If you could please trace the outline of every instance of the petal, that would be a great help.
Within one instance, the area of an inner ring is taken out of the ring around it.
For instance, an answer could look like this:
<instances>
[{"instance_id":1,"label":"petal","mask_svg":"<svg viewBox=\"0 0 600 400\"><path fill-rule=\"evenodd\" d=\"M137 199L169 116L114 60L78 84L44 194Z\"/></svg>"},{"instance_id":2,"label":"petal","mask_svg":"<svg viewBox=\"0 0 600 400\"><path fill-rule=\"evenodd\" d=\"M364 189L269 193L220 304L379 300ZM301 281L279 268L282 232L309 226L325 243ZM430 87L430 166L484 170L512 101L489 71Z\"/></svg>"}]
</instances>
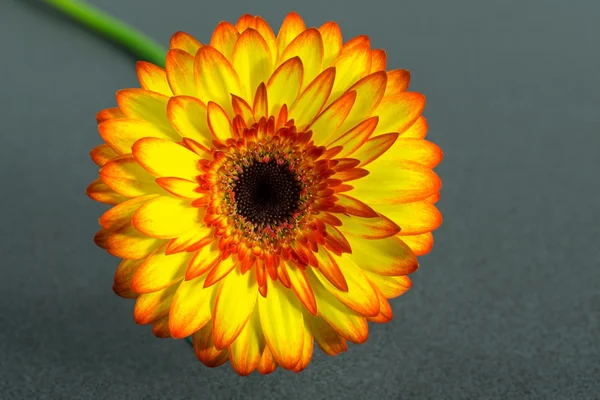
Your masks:
<instances>
[{"instance_id":1,"label":"petal","mask_svg":"<svg viewBox=\"0 0 600 400\"><path fill-rule=\"evenodd\" d=\"M401 133L413 125L424 109L425 103L425 98L421 93L405 92L390 96L385 96L375 112L379 117L379 123L374 134L381 134L391 132L396 132Z\"/></svg>"},{"instance_id":2,"label":"petal","mask_svg":"<svg viewBox=\"0 0 600 400\"><path fill-rule=\"evenodd\" d=\"M331 256L343 272L348 287L348 291L342 291L336 288L328 282L328 280L317 271L313 271L315 275L327 290L333 294L338 300L354 311L365 316L375 316L379 314L379 302L376 293L362 270L356 265L354 261L345 254L340 257L333 255Z\"/></svg>"},{"instance_id":3,"label":"petal","mask_svg":"<svg viewBox=\"0 0 600 400\"><path fill-rule=\"evenodd\" d=\"M101 167L105 164L120 155L112 149L106 144L101 145L97 146L91 151L90 155L95 164Z\"/></svg>"},{"instance_id":4,"label":"petal","mask_svg":"<svg viewBox=\"0 0 600 400\"><path fill-rule=\"evenodd\" d=\"M166 245L163 245L153 252L141 265L133 277L131 285L132 290L137 293L148 293L157 291L165 288L183 279L188 264L192 255L186 252L178 253L169 255L165 254Z\"/></svg>"},{"instance_id":5,"label":"petal","mask_svg":"<svg viewBox=\"0 0 600 400\"><path fill-rule=\"evenodd\" d=\"M422 234L418 235L414 235L404 236L401 238L404 243L410 247L413 252L416 256L421 256L429 253L433 246L433 236L431 232L429 232Z\"/></svg>"},{"instance_id":6,"label":"petal","mask_svg":"<svg viewBox=\"0 0 600 400\"><path fill-rule=\"evenodd\" d=\"M391 133L379 135L369 138L357 151L352 154L353 157L361 161L360 166L365 166L376 160L386 153L394 144L397 140L399 135L395 132L391 132Z\"/></svg>"},{"instance_id":7,"label":"petal","mask_svg":"<svg viewBox=\"0 0 600 400\"><path fill-rule=\"evenodd\" d=\"M341 53L343 54L348 52L358 46L366 46L370 48L370 40L368 36L366 35L360 35L351 39L342 46Z\"/></svg>"},{"instance_id":8,"label":"petal","mask_svg":"<svg viewBox=\"0 0 600 400\"><path fill-rule=\"evenodd\" d=\"M200 159L198 155L185 147L167 140L155 138L144 138L137 141L132 148L133 155L142 167L155 176L160 177L177 177L195 181L197 176L203 173L199 163Z\"/></svg>"},{"instance_id":9,"label":"petal","mask_svg":"<svg viewBox=\"0 0 600 400\"><path fill-rule=\"evenodd\" d=\"M295 367L302 356L304 335L304 325L302 307L300 302L292 290L286 288L277 281L272 281L266 298L261 296L258 297L258 304L261 324L265 337L266 342L275 359L279 365L286 369L291 369Z\"/></svg>"},{"instance_id":10,"label":"petal","mask_svg":"<svg viewBox=\"0 0 600 400\"><path fill-rule=\"evenodd\" d=\"M214 308L213 331L213 337L216 347L222 349L230 345L238 336L248 321L255 306L258 294L256 278L252 270L242 275L238 266L232 270L223 280L217 293Z\"/></svg>"},{"instance_id":11,"label":"petal","mask_svg":"<svg viewBox=\"0 0 600 400\"><path fill-rule=\"evenodd\" d=\"M393 319L393 311L388 301L381 291L374 285L373 286L377 293L380 305L380 312L377 316L373 317L368 317L367 320L371 322L380 323L387 323Z\"/></svg>"},{"instance_id":12,"label":"petal","mask_svg":"<svg viewBox=\"0 0 600 400\"><path fill-rule=\"evenodd\" d=\"M369 204L380 204L391 203L395 204L406 203L422 200L430 196L439 191L442 185L439 177L432 170L412 161L404 160L392 163L377 162L372 164L369 168L371 172L367 178L358 180L353 182L354 188L351 195Z\"/></svg>"},{"instance_id":13,"label":"petal","mask_svg":"<svg viewBox=\"0 0 600 400\"><path fill-rule=\"evenodd\" d=\"M350 235L364 239L381 239L395 235L400 231L400 227L384 215L380 215L372 218L364 218L353 216L349 216L338 214L337 216L343 223L339 230L346 236Z\"/></svg>"},{"instance_id":14,"label":"petal","mask_svg":"<svg viewBox=\"0 0 600 400\"><path fill-rule=\"evenodd\" d=\"M258 87L256 93L254 97L253 110L254 120L259 121L262 117L269 118L268 109L268 102L266 86L263 81Z\"/></svg>"},{"instance_id":15,"label":"petal","mask_svg":"<svg viewBox=\"0 0 600 400\"><path fill-rule=\"evenodd\" d=\"M357 344L364 343L368 337L368 326L365 318L352 310L342 303L320 283L318 278L314 275L313 271L309 269L307 273L308 278L315 293L317 301L318 316L325 320L337 334L350 341Z\"/></svg>"},{"instance_id":16,"label":"petal","mask_svg":"<svg viewBox=\"0 0 600 400\"><path fill-rule=\"evenodd\" d=\"M161 196L151 200L142 206L133 216L132 222L139 231L150 236L163 239L169 239L174 238L188 231L197 231L200 238L205 236L208 229L203 220L204 214L203 210L191 206L190 201L169 196Z\"/></svg>"},{"instance_id":17,"label":"petal","mask_svg":"<svg viewBox=\"0 0 600 400\"><path fill-rule=\"evenodd\" d=\"M344 207L346 214L363 218L374 218L379 216L371 207L360 201L350 196L343 194L337 194L338 199L337 204Z\"/></svg>"},{"instance_id":18,"label":"petal","mask_svg":"<svg viewBox=\"0 0 600 400\"><path fill-rule=\"evenodd\" d=\"M318 346L324 353L330 356L335 356L343 352L347 351L348 347L345 339L339 335L321 318L311 318L311 329Z\"/></svg>"},{"instance_id":19,"label":"petal","mask_svg":"<svg viewBox=\"0 0 600 400\"><path fill-rule=\"evenodd\" d=\"M299 57L294 57L285 62L278 67L270 78L267 85L267 94L270 110L270 115L276 115L284 104L291 106L296 101L303 83L303 66Z\"/></svg>"},{"instance_id":20,"label":"petal","mask_svg":"<svg viewBox=\"0 0 600 400\"><path fill-rule=\"evenodd\" d=\"M260 33L267 44L269 48L269 51L272 57L271 61L271 65L274 66L276 61L279 54L277 44L277 40L271 28L267 22L263 18L259 16L254 16L254 24L252 27Z\"/></svg>"},{"instance_id":21,"label":"petal","mask_svg":"<svg viewBox=\"0 0 600 400\"><path fill-rule=\"evenodd\" d=\"M350 91L356 91L356 100L350 113L340 128L343 133L368 118L378 106L383 98L384 91L387 78L385 72L375 72L363 78L349 88Z\"/></svg>"},{"instance_id":22,"label":"petal","mask_svg":"<svg viewBox=\"0 0 600 400\"><path fill-rule=\"evenodd\" d=\"M177 32L170 38L170 49L180 49L185 51L191 55L194 56L198 50L201 46L200 42L199 42L194 38L190 35L184 32Z\"/></svg>"},{"instance_id":23,"label":"petal","mask_svg":"<svg viewBox=\"0 0 600 400\"><path fill-rule=\"evenodd\" d=\"M191 335L200 329L211 320L217 290L220 285L214 285L207 288L203 287L205 276L201 276L191 280L183 280L174 296L170 310L169 317L169 328L174 338L184 338Z\"/></svg>"},{"instance_id":24,"label":"petal","mask_svg":"<svg viewBox=\"0 0 600 400\"><path fill-rule=\"evenodd\" d=\"M420 139L406 138L402 135L386 153L381 156L385 159L392 160L401 160L403 159L413 161L421 164L429 168L434 168L440 163L443 157L443 153L439 147L432 142Z\"/></svg>"},{"instance_id":25,"label":"petal","mask_svg":"<svg viewBox=\"0 0 600 400\"><path fill-rule=\"evenodd\" d=\"M151 293L143 294L137 297L134 309L134 319L137 324L149 324L162 318L168 314L172 299L177 288L177 284L162 290Z\"/></svg>"},{"instance_id":26,"label":"petal","mask_svg":"<svg viewBox=\"0 0 600 400\"><path fill-rule=\"evenodd\" d=\"M411 288L412 284L411 279L407 276L384 276L369 272L370 271L365 271L365 273L369 279L381 292L388 299L397 297L406 292Z\"/></svg>"},{"instance_id":27,"label":"petal","mask_svg":"<svg viewBox=\"0 0 600 400\"><path fill-rule=\"evenodd\" d=\"M126 224L111 234L107 239L105 245L106 250L111 254L117 257L135 260L145 258L161 245L163 241L150 237L144 235L134 228L132 224Z\"/></svg>"},{"instance_id":28,"label":"petal","mask_svg":"<svg viewBox=\"0 0 600 400\"><path fill-rule=\"evenodd\" d=\"M100 170L100 177L104 183L116 192L128 197L135 197L155 193L165 193L154 181L154 177L147 172L131 155L126 157L118 158L105 164Z\"/></svg>"},{"instance_id":29,"label":"petal","mask_svg":"<svg viewBox=\"0 0 600 400\"><path fill-rule=\"evenodd\" d=\"M195 253L190 263L186 272L186 280L190 280L202 275L216 266L221 260L221 253L219 247L219 240L214 240L214 241L203 246Z\"/></svg>"},{"instance_id":30,"label":"petal","mask_svg":"<svg viewBox=\"0 0 600 400\"><path fill-rule=\"evenodd\" d=\"M423 116L420 116L413 125L401 134L401 138L406 138L423 139L426 137L428 129L428 124L426 120Z\"/></svg>"},{"instance_id":31,"label":"petal","mask_svg":"<svg viewBox=\"0 0 600 400\"><path fill-rule=\"evenodd\" d=\"M294 12L290 12L285 18L278 33L277 38L277 46L279 51L279 55L281 55L290 42L301 33L306 29L305 23L302 19L298 14Z\"/></svg>"},{"instance_id":32,"label":"petal","mask_svg":"<svg viewBox=\"0 0 600 400\"><path fill-rule=\"evenodd\" d=\"M202 46L195 56L194 73L194 78L198 95L201 101L206 105L210 101L215 102L225 108L228 113L232 113L231 102L231 94L241 95L242 92L240 80L236 72L228 60L218 51L210 46Z\"/></svg>"},{"instance_id":33,"label":"petal","mask_svg":"<svg viewBox=\"0 0 600 400\"><path fill-rule=\"evenodd\" d=\"M333 286L342 291L348 291L348 286L345 277L342 271L331 254L326 250L322 247L319 247L318 252L314 253L318 261L318 265L317 268L320 274L328 280Z\"/></svg>"},{"instance_id":34,"label":"petal","mask_svg":"<svg viewBox=\"0 0 600 400\"><path fill-rule=\"evenodd\" d=\"M302 353L299 361L296 365L292 370L296 373L300 372L306 368L309 364L312 358L314 346L314 338L312 334L310 323L305 316L304 321L304 333Z\"/></svg>"},{"instance_id":35,"label":"petal","mask_svg":"<svg viewBox=\"0 0 600 400\"><path fill-rule=\"evenodd\" d=\"M170 99L167 108L168 117L176 131L184 138L190 138L202 145L209 148L212 147L212 142L214 138L209 128L207 118L207 110L205 105L197 98L188 96L175 96Z\"/></svg>"},{"instance_id":36,"label":"petal","mask_svg":"<svg viewBox=\"0 0 600 400\"><path fill-rule=\"evenodd\" d=\"M312 123L316 116L320 113L328 98L336 76L335 68L329 68L321 73L301 94L291 108L289 115L289 119L294 119L297 130L302 130L307 126Z\"/></svg>"},{"instance_id":37,"label":"petal","mask_svg":"<svg viewBox=\"0 0 600 400\"><path fill-rule=\"evenodd\" d=\"M116 96L119 107L128 118L146 120L162 131L166 135L170 137L177 138L177 134L173 129L167 116L167 105L169 97L161 94L141 89L124 89L118 91Z\"/></svg>"},{"instance_id":38,"label":"petal","mask_svg":"<svg viewBox=\"0 0 600 400\"><path fill-rule=\"evenodd\" d=\"M141 87L146 90L162 94L167 96L171 96L172 92L167 80L166 74L164 69L148 62L138 61L136 65L136 71Z\"/></svg>"},{"instance_id":39,"label":"petal","mask_svg":"<svg viewBox=\"0 0 600 400\"><path fill-rule=\"evenodd\" d=\"M112 108L108 108L101 111L97 113L96 118L97 123L100 124L100 123L110 119L119 118L125 118L125 116L118 107L114 107Z\"/></svg>"},{"instance_id":40,"label":"petal","mask_svg":"<svg viewBox=\"0 0 600 400\"><path fill-rule=\"evenodd\" d=\"M156 179L156 183L164 189L170 193L178 197L189 199L195 199L199 198L204 195L196 191L199 187L197 182L185 179L174 177L163 177Z\"/></svg>"},{"instance_id":41,"label":"petal","mask_svg":"<svg viewBox=\"0 0 600 400\"><path fill-rule=\"evenodd\" d=\"M169 329L169 320L168 315L154 322L152 326L152 332L156 337L161 338L170 338L172 337Z\"/></svg>"},{"instance_id":42,"label":"petal","mask_svg":"<svg viewBox=\"0 0 600 400\"><path fill-rule=\"evenodd\" d=\"M289 263L285 268L290 281L291 286L296 295L305 307L311 314L316 315L317 313L316 302L314 294L303 270Z\"/></svg>"},{"instance_id":43,"label":"petal","mask_svg":"<svg viewBox=\"0 0 600 400\"><path fill-rule=\"evenodd\" d=\"M353 85L369 73L371 64L371 57L369 45L358 45L341 54L333 63L336 69L336 78L331 93L330 102L336 99Z\"/></svg>"},{"instance_id":44,"label":"petal","mask_svg":"<svg viewBox=\"0 0 600 400\"><path fill-rule=\"evenodd\" d=\"M379 71L385 71L386 69L387 58L385 50L381 49L376 49L371 51L371 73Z\"/></svg>"},{"instance_id":45,"label":"petal","mask_svg":"<svg viewBox=\"0 0 600 400\"><path fill-rule=\"evenodd\" d=\"M402 204L385 204L374 206L378 211L385 215L401 227L400 236L409 235L420 234L432 231L438 228L442 221L442 215L434 205L426 202L413 202Z\"/></svg>"},{"instance_id":46,"label":"petal","mask_svg":"<svg viewBox=\"0 0 600 400\"><path fill-rule=\"evenodd\" d=\"M385 92L385 96L392 96L406 91L408 88L410 80L410 71L403 69L395 69L387 72L387 83Z\"/></svg>"},{"instance_id":47,"label":"petal","mask_svg":"<svg viewBox=\"0 0 600 400\"><path fill-rule=\"evenodd\" d=\"M237 40L240 35L237 28L228 22L224 21L218 24L214 31L210 41L210 46L214 47L217 50L227 58L231 60L231 56L235 45Z\"/></svg>"},{"instance_id":48,"label":"petal","mask_svg":"<svg viewBox=\"0 0 600 400\"><path fill-rule=\"evenodd\" d=\"M263 375L272 373L277 367L277 364L268 346L264 346L261 358L257 367L259 373Z\"/></svg>"},{"instance_id":49,"label":"petal","mask_svg":"<svg viewBox=\"0 0 600 400\"><path fill-rule=\"evenodd\" d=\"M92 199L99 202L109 204L117 204L127 200L128 198L118 193L113 190L108 186L100 179L96 179L88 186L86 190L86 194Z\"/></svg>"},{"instance_id":50,"label":"petal","mask_svg":"<svg viewBox=\"0 0 600 400\"><path fill-rule=\"evenodd\" d=\"M304 86L308 85L322 70L324 52L322 39L319 31L313 27L305 30L292 41L289 44L285 49L280 58L280 63L297 56L301 59L304 69Z\"/></svg>"},{"instance_id":51,"label":"petal","mask_svg":"<svg viewBox=\"0 0 600 400\"><path fill-rule=\"evenodd\" d=\"M368 140L378 124L378 117L376 116L365 120L346 132L338 136L334 135L333 138L333 142L327 144L327 147L343 146L342 151L337 155L340 157L346 157L352 154L357 150Z\"/></svg>"},{"instance_id":52,"label":"petal","mask_svg":"<svg viewBox=\"0 0 600 400\"><path fill-rule=\"evenodd\" d=\"M337 23L330 21L321 26L319 29L322 37L324 51L323 68L329 67L335 59L337 59L341 51L343 39L341 29Z\"/></svg>"},{"instance_id":53,"label":"petal","mask_svg":"<svg viewBox=\"0 0 600 400\"><path fill-rule=\"evenodd\" d=\"M418 262L416 257L409 247L401 240L396 237L391 237L378 240L363 240L349 235L348 238L352 248L352 253L343 256L350 258L361 269L381 275L397 276L410 274L418 269Z\"/></svg>"},{"instance_id":54,"label":"petal","mask_svg":"<svg viewBox=\"0 0 600 400\"><path fill-rule=\"evenodd\" d=\"M262 352L265 344L257 308L254 311L243 329L232 344L228 348L231 364L233 368L239 375L244 376L250 375L258 366L262 356Z\"/></svg>"},{"instance_id":55,"label":"petal","mask_svg":"<svg viewBox=\"0 0 600 400\"><path fill-rule=\"evenodd\" d=\"M271 62L272 58L269 47L261 35L255 30L250 28L246 30L241 34L236 43L232 55L232 64L239 76L245 98L250 100L261 83L267 82L273 71Z\"/></svg>"},{"instance_id":56,"label":"petal","mask_svg":"<svg viewBox=\"0 0 600 400\"><path fill-rule=\"evenodd\" d=\"M127 118L115 118L103 122L98 125L98 129L103 140L114 150L120 154L126 154L131 152L131 148L134 143L141 138L146 137L156 137L176 141L181 139L179 135L173 131L167 131L147 121Z\"/></svg>"},{"instance_id":57,"label":"petal","mask_svg":"<svg viewBox=\"0 0 600 400\"><path fill-rule=\"evenodd\" d=\"M131 283L132 279L139 267L143 261L143 260L122 260L119 265L114 275L113 291L120 297L132 298L136 298L138 294L131 290Z\"/></svg>"},{"instance_id":58,"label":"petal","mask_svg":"<svg viewBox=\"0 0 600 400\"><path fill-rule=\"evenodd\" d=\"M207 323L199 330L193 334L193 344L195 353L198 359L207 367L217 367L228 361L228 351L226 350L217 349L214 344L212 334L212 323Z\"/></svg>"},{"instance_id":59,"label":"petal","mask_svg":"<svg viewBox=\"0 0 600 400\"><path fill-rule=\"evenodd\" d=\"M183 95L196 96L197 93L194 81L194 57L183 50L177 49L172 49L167 52L166 61L166 73L169 85L174 95Z\"/></svg>"},{"instance_id":60,"label":"petal","mask_svg":"<svg viewBox=\"0 0 600 400\"><path fill-rule=\"evenodd\" d=\"M313 137L317 145L326 143L328 138L340 127L350 112L355 102L356 96L356 92L350 91L343 95L331 104L322 112L319 115L313 123L307 128L313 131Z\"/></svg>"},{"instance_id":61,"label":"petal","mask_svg":"<svg viewBox=\"0 0 600 400\"><path fill-rule=\"evenodd\" d=\"M208 125L214 137L224 143L227 139L235 137L233 135L232 126L226 111L220 106L216 103L209 101L207 109L207 117Z\"/></svg>"},{"instance_id":62,"label":"petal","mask_svg":"<svg viewBox=\"0 0 600 400\"><path fill-rule=\"evenodd\" d=\"M150 195L137 197L123 202L111 208L102 215L99 220L99 224L106 229L117 229L130 221L132 216L139 207L149 200L159 195L156 194L152 194Z\"/></svg>"}]
</instances>

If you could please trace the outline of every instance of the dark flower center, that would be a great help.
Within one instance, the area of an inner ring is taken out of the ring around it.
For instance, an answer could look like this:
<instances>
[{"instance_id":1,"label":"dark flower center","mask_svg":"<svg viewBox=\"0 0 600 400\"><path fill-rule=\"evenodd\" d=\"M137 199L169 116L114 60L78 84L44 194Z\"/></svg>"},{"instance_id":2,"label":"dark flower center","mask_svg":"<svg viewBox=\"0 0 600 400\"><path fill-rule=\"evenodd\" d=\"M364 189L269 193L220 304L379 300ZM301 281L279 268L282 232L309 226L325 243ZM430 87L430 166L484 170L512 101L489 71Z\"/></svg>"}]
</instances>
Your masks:
<instances>
[{"instance_id":1,"label":"dark flower center","mask_svg":"<svg viewBox=\"0 0 600 400\"><path fill-rule=\"evenodd\" d=\"M302 185L296 178L295 174L291 171L287 162L279 165L274 159L267 162L256 162L248 167L244 167L240 174L233 190L237 207L237 213L253 224L264 225L268 224L277 225L288 220L298 210Z\"/></svg>"}]
</instances>

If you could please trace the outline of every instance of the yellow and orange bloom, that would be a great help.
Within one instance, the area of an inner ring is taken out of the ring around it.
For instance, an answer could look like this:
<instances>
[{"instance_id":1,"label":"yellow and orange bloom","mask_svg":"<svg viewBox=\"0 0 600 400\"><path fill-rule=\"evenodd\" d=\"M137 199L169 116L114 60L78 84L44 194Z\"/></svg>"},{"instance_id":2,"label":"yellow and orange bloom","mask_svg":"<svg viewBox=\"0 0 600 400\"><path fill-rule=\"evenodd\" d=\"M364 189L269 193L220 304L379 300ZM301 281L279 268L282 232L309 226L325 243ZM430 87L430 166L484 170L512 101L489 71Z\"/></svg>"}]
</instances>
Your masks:
<instances>
[{"instance_id":1,"label":"yellow and orange bloom","mask_svg":"<svg viewBox=\"0 0 600 400\"><path fill-rule=\"evenodd\" d=\"M442 151L426 139L427 122L421 115L426 101L422 94L407 91L410 73L402 69L386 71L386 52L371 48L367 35L343 42L339 26L331 21L318 28L308 28L295 12L285 18L277 36L262 18L244 14L235 25L221 21L207 45L180 31L171 38L165 69L140 61L137 70L141 88L120 90L116 97L118 107L102 110L97 116L98 128L104 143L91 151L92 160L100 167L99 176L86 190L91 199L114 206L102 215L95 243L122 260L116 272L113 289L119 296L136 299L134 317L138 324L151 324L156 337L192 338L196 355L206 366L215 367L229 361L236 372L244 376L256 370L265 375L279 367L298 372L309 365L315 343L329 356L346 351L346 341L363 344L368 338L368 322L385 323L393 319L389 300L406 292L412 285L407 275L418 269L418 257L432 250L432 232L443 220L435 205L442 182L432 170L442 160Z\"/></svg>"}]
</instances>

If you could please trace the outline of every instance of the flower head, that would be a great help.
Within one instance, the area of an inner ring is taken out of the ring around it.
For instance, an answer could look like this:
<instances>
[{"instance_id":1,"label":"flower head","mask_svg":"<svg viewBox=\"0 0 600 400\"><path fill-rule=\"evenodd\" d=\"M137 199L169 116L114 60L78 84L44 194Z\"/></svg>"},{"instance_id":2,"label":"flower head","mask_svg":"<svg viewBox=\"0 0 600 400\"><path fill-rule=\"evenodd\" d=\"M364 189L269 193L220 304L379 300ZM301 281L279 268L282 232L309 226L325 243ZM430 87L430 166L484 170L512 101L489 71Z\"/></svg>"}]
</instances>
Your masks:
<instances>
[{"instance_id":1,"label":"flower head","mask_svg":"<svg viewBox=\"0 0 600 400\"><path fill-rule=\"evenodd\" d=\"M184 338L191 335L197 357L207 366L218 366L229 360L236 372L244 376L257 369L263 375L279 367L299 372L309 364L315 342L326 354L336 355L347 349L346 342L363 343L368 339L367 321L383 323L393 319L389 300L407 291L412 283L407 276L418 268L417 257L430 251L433 241L431 232L442 222L435 205L442 182L432 170L443 157L438 147L424 139L428 126L421 114L426 100L422 94L407 91L409 75L405 70L386 71L386 52L371 48L368 37L360 36L343 43L339 26L331 21L318 28L308 28L296 13L287 15L277 36L262 18L244 14L235 25L220 23L206 46L181 31L172 36L165 69L141 61L136 67L141 87L117 92L118 107L103 110L97 116L99 132L105 142L90 153L99 168L99 177L86 190L90 198L113 206L99 220L102 228L94 238L97 244L122 260L115 275L114 291L122 297L135 298L134 321L151 325L156 337Z\"/></svg>"}]
</instances>

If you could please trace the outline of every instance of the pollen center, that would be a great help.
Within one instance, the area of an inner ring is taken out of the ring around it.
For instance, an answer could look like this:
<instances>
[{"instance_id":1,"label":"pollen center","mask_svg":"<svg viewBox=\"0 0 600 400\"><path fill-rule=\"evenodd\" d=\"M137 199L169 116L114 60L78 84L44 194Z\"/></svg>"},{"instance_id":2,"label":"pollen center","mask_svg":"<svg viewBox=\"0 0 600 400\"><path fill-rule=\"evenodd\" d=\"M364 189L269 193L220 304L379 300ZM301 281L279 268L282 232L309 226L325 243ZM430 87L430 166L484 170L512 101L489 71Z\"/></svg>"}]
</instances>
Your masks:
<instances>
[{"instance_id":1,"label":"pollen center","mask_svg":"<svg viewBox=\"0 0 600 400\"><path fill-rule=\"evenodd\" d=\"M298 210L302 185L290 169L287 162L279 163L274 159L267 162L257 162L243 168L233 190L238 214L242 216L250 223L261 225L278 225L292 217Z\"/></svg>"}]
</instances>

